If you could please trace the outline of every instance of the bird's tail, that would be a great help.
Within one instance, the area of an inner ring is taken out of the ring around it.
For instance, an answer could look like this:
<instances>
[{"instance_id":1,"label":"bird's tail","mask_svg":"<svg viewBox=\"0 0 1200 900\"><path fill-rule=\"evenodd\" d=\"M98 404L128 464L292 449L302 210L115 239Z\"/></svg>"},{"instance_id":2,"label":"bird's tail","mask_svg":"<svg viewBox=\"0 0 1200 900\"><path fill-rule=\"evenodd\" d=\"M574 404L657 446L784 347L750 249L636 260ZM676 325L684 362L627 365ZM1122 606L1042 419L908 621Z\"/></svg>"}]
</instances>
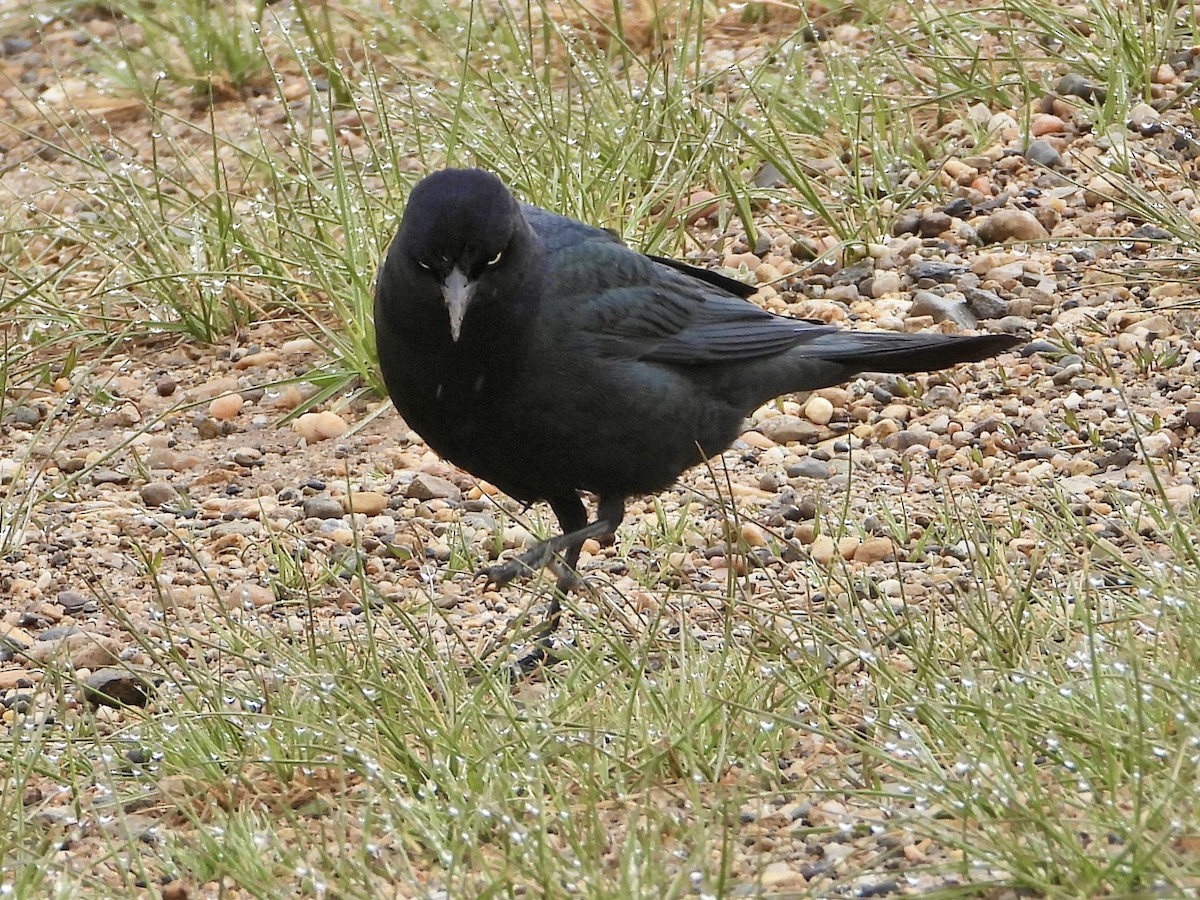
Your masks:
<instances>
[{"instance_id":1,"label":"bird's tail","mask_svg":"<svg viewBox=\"0 0 1200 900\"><path fill-rule=\"evenodd\" d=\"M819 336L804 347L807 354L862 371L907 374L935 371L958 364L983 360L1023 343L1026 339L1010 334L986 334L972 336L886 332L839 331Z\"/></svg>"}]
</instances>

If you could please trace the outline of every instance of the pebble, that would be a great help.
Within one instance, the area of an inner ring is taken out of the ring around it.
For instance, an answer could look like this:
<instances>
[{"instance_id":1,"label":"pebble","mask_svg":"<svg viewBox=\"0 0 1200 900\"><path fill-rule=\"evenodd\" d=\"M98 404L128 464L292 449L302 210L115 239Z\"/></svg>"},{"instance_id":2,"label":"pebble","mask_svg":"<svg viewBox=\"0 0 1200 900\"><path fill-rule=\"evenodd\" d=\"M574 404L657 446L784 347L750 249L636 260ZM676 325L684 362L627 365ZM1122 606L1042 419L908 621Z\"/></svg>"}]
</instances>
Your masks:
<instances>
[{"instance_id":1,"label":"pebble","mask_svg":"<svg viewBox=\"0 0 1200 900\"><path fill-rule=\"evenodd\" d=\"M774 444L784 444L794 442L807 442L813 440L821 433L821 429L814 423L793 415L772 416L761 423L761 430Z\"/></svg>"},{"instance_id":2,"label":"pebble","mask_svg":"<svg viewBox=\"0 0 1200 900\"><path fill-rule=\"evenodd\" d=\"M948 282L964 274L967 270L964 266L937 260L922 260L909 267L908 272L909 276L916 281L928 280L939 283Z\"/></svg>"},{"instance_id":3,"label":"pebble","mask_svg":"<svg viewBox=\"0 0 1200 900\"><path fill-rule=\"evenodd\" d=\"M20 405L15 408L11 415L11 419L12 423L19 426L28 427L36 426L41 420L41 415L39 411L35 406L27 405Z\"/></svg>"},{"instance_id":4,"label":"pebble","mask_svg":"<svg viewBox=\"0 0 1200 900\"><path fill-rule=\"evenodd\" d=\"M6 691L32 687L42 680L42 673L22 668L16 669L6 669L0 670L0 691Z\"/></svg>"},{"instance_id":5,"label":"pebble","mask_svg":"<svg viewBox=\"0 0 1200 900\"><path fill-rule=\"evenodd\" d=\"M754 449L765 450L776 446L776 442L764 434L758 431L748 431L741 434L738 438L741 442Z\"/></svg>"},{"instance_id":6,"label":"pebble","mask_svg":"<svg viewBox=\"0 0 1200 900\"><path fill-rule=\"evenodd\" d=\"M962 291L971 314L978 320L989 320L1003 318L1009 312L1009 302L994 292L974 287L964 287Z\"/></svg>"},{"instance_id":7,"label":"pebble","mask_svg":"<svg viewBox=\"0 0 1200 900\"><path fill-rule=\"evenodd\" d=\"M462 499L462 491L453 483L446 479L426 473L417 473L406 491L405 496L411 499L423 500L442 499L457 503Z\"/></svg>"},{"instance_id":8,"label":"pebble","mask_svg":"<svg viewBox=\"0 0 1200 900\"><path fill-rule=\"evenodd\" d=\"M1082 196L1085 204L1090 207L1096 207L1110 200L1114 195L1115 189L1106 176L1097 174L1091 177L1087 182L1083 191Z\"/></svg>"},{"instance_id":9,"label":"pebble","mask_svg":"<svg viewBox=\"0 0 1200 900\"><path fill-rule=\"evenodd\" d=\"M326 495L319 495L304 499L302 506L304 517L324 520L341 518L344 513L341 502L336 499Z\"/></svg>"},{"instance_id":10,"label":"pebble","mask_svg":"<svg viewBox=\"0 0 1200 900\"><path fill-rule=\"evenodd\" d=\"M878 299L890 294L900 291L902 283L900 274L894 271L878 272L871 280L868 293L873 298Z\"/></svg>"},{"instance_id":11,"label":"pebble","mask_svg":"<svg viewBox=\"0 0 1200 900\"><path fill-rule=\"evenodd\" d=\"M150 482L139 488L139 496L145 506L150 507L159 507L176 500L179 496L178 490L171 484L164 482Z\"/></svg>"},{"instance_id":12,"label":"pebble","mask_svg":"<svg viewBox=\"0 0 1200 900\"><path fill-rule=\"evenodd\" d=\"M210 380L192 389L188 393L193 399L201 401L214 399L221 395L237 393L239 385L236 377L225 376Z\"/></svg>"},{"instance_id":13,"label":"pebble","mask_svg":"<svg viewBox=\"0 0 1200 900\"><path fill-rule=\"evenodd\" d=\"M809 399L804 408L804 416L812 423L822 426L828 425L833 418L834 406L829 400L822 396L814 396Z\"/></svg>"},{"instance_id":14,"label":"pebble","mask_svg":"<svg viewBox=\"0 0 1200 900\"><path fill-rule=\"evenodd\" d=\"M120 645L114 638L79 630L56 638L38 640L24 651L24 655L33 661L45 664L61 664L67 660L73 668L94 670L119 664Z\"/></svg>"},{"instance_id":15,"label":"pebble","mask_svg":"<svg viewBox=\"0 0 1200 900\"><path fill-rule=\"evenodd\" d=\"M141 674L126 668L102 668L90 675L84 682L83 693L85 700L95 705L115 708L128 707L142 707L146 706L153 691L153 684Z\"/></svg>"},{"instance_id":16,"label":"pebble","mask_svg":"<svg viewBox=\"0 0 1200 900\"><path fill-rule=\"evenodd\" d=\"M1105 103L1106 90L1095 85L1082 76L1074 73L1070 73L1062 77L1055 87L1056 92L1064 96L1076 96L1087 102Z\"/></svg>"},{"instance_id":17,"label":"pebble","mask_svg":"<svg viewBox=\"0 0 1200 900\"><path fill-rule=\"evenodd\" d=\"M346 511L371 516L376 516L383 512L388 507L388 497L384 493L375 491L355 491L346 496L343 504Z\"/></svg>"},{"instance_id":18,"label":"pebble","mask_svg":"<svg viewBox=\"0 0 1200 900\"><path fill-rule=\"evenodd\" d=\"M293 421L292 425L296 432L306 441L310 443L341 436L347 432L349 428L348 422L339 415L330 411L323 411L314 413L305 413Z\"/></svg>"},{"instance_id":19,"label":"pebble","mask_svg":"<svg viewBox=\"0 0 1200 900\"><path fill-rule=\"evenodd\" d=\"M759 880L764 889L776 889L788 886L799 886L804 884L806 880L799 870L793 868L789 862L778 861L767 864L761 873Z\"/></svg>"},{"instance_id":20,"label":"pebble","mask_svg":"<svg viewBox=\"0 0 1200 900\"><path fill-rule=\"evenodd\" d=\"M231 453L231 457L235 464L247 468L266 465L263 452L256 447L248 446L235 448Z\"/></svg>"},{"instance_id":21,"label":"pebble","mask_svg":"<svg viewBox=\"0 0 1200 900\"><path fill-rule=\"evenodd\" d=\"M214 398L208 405L208 415L218 421L229 421L235 418L246 401L239 393L232 393Z\"/></svg>"},{"instance_id":22,"label":"pebble","mask_svg":"<svg viewBox=\"0 0 1200 900\"><path fill-rule=\"evenodd\" d=\"M104 468L97 468L92 472L91 479L92 484L97 485L104 485L108 484L121 486L128 484L132 477L127 474L114 469Z\"/></svg>"},{"instance_id":23,"label":"pebble","mask_svg":"<svg viewBox=\"0 0 1200 900\"><path fill-rule=\"evenodd\" d=\"M857 546L853 556L854 561L869 564L883 561L892 557L896 551L891 538L881 537L873 537L867 539Z\"/></svg>"},{"instance_id":24,"label":"pebble","mask_svg":"<svg viewBox=\"0 0 1200 900\"><path fill-rule=\"evenodd\" d=\"M977 323L964 300L945 297L930 291L923 290L915 292L908 314L910 318L929 316L935 322L950 321L964 328L974 328Z\"/></svg>"},{"instance_id":25,"label":"pebble","mask_svg":"<svg viewBox=\"0 0 1200 900\"><path fill-rule=\"evenodd\" d=\"M1051 114L1040 114L1033 117L1030 123L1030 132L1033 137L1039 138L1047 134L1060 133L1067 130L1067 122L1059 116Z\"/></svg>"},{"instance_id":26,"label":"pebble","mask_svg":"<svg viewBox=\"0 0 1200 900\"><path fill-rule=\"evenodd\" d=\"M832 561L837 550L837 546L832 537L823 534L815 537L808 546L809 555L817 564L826 565Z\"/></svg>"},{"instance_id":27,"label":"pebble","mask_svg":"<svg viewBox=\"0 0 1200 900\"><path fill-rule=\"evenodd\" d=\"M881 442L885 448L902 452L914 446L928 446L933 437L930 432L917 429L906 429L897 432L887 437Z\"/></svg>"},{"instance_id":28,"label":"pebble","mask_svg":"<svg viewBox=\"0 0 1200 900\"><path fill-rule=\"evenodd\" d=\"M803 458L798 462L787 467L786 472L789 478L803 478L823 481L830 477L831 471L829 464L814 457L808 456Z\"/></svg>"},{"instance_id":29,"label":"pebble","mask_svg":"<svg viewBox=\"0 0 1200 900\"><path fill-rule=\"evenodd\" d=\"M985 244L1016 242L1028 242L1048 239L1049 235L1045 228L1034 215L1024 210L1005 208L995 211L976 227L979 238Z\"/></svg>"},{"instance_id":30,"label":"pebble","mask_svg":"<svg viewBox=\"0 0 1200 900\"><path fill-rule=\"evenodd\" d=\"M158 379L155 385L156 393L161 397L168 397L174 394L177 388L175 380L169 376L163 376Z\"/></svg>"},{"instance_id":31,"label":"pebble","mask_svg":"<svg viewBox=\"0 0 1200 900\"><path fill-rule=\"evenodd\" d=\"M89 596L72 591L68 591L64 590L57 593L55 597L55 603L59 605L65 613L72 614L85 610L88 606L94 606L94 600Z\"/></svg>"},{"instance_id":32,"label":"pebble","mask_svg":"<svg viewBox=\"0 0 1200 900\"><path fill-rule=\"evenodd\" d=\"M1056 168L1062 165L1063 160L1061 154L1050 142L1043 140L1034 140L1027 147L1024 154L1026 159L1035 164L1051 168Z\"/></svg>"}]
</instances>

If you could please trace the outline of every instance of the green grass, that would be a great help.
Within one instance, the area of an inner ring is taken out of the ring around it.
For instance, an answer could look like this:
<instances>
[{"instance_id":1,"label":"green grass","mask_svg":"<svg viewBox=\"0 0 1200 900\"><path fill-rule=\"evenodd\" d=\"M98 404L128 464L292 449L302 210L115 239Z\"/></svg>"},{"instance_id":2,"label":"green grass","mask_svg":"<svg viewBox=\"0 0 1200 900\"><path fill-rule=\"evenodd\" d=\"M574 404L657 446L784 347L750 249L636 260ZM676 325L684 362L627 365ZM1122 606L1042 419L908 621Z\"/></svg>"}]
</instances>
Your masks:
<instances>
[{"instance_id":1,"label":"green grass","mask_svg":"<svg viewBox=\"0 0 1200 900\"><path fill-rule=\"evenodd\" d=\"M199 896L427 896L676 897L754 891L783 848L857 847L796 895L829 896L887 878L951 876L973 897L989 882L1045 897L1138 896L1196 890L1199 646L1195 504L1169 500L1153 481L1110 488L1102 516L1046 478L1033 505L979 502L934 461L906 462L895 483L937 495L929 516L906 496L821 495L819 531L858 538L872 515L901 548L892 576L907 589L912 566L930 566L946 595L918 600L882 595L878 570L798 561L756 571L737 535L756 503L729 501L720 468L708 473L707 494L649 502L621 533L621 573L598 574L599 593L571 599L578 644L545 680L512 690L499 667L527 633L521 618L487 655L440 598L478 591L467 574L499 552L510 516L536 532L550 523L505 507L491 536L441 522L418 536L448 547L420 590L380 597L376 584L414 560L375 549L349 555L283 526L245 556L265 562L279 605L263 613L223 605L224 578L199 539L179 533L168 556L136 533L121 546L139 580L159 592L153 630L138 628L104 582L96 588L106 613L136 634L147 666L167 678L149 712L92 710L75 702L72 673L45 667L54 725L12 717L0 754L0 891L17 897L150 895L148 885L182 877ZM605 6L438 3L416 4L106 4L121 39L78 46L52 77L84 88L3 125L3 144L30 150L0 181L0 312L4 321L3 402L41 397L50 413L23 441L17 477L0 488L0 550L16 558L52 503L77 501L85 477L163 424L147 420L75 474L54 476L50 461L114 399L92 376L109 360L165 337L215 347L265 322L314 336L324 356L295 377L313 388L301 410L380 395L370 315L373 273L414 180L440 165L485 165L529 200L615 229L643 249L718 258L736 236L781 230L820 237L852 258L882 239L902 212L950 201L940 165L1001 146L970 109L1010 110L1023 133L1068 54L1107 94L1079 111L1102 134L1155 95L1151 72L1185 41L1194 12L1187 4L1083 4L1080 22L1045 4L846 3L812 22L782 4L749 4L740 20L702 0ZM1071 177L1107 176L1115 209L1168 230L1185 253L1196 248L1195 224L1155 181L1189 172L1186 157L1137 158L1119 143ZM0 33L52 44L99 13L89 4L18 3L0 13ZM724 541L734 548L717 584L697 584L669 565L671 555ZM714 230L685 228L678 213L700 188L723 201ZM163 585L183 574L208 584L212 597L195 609L176 608ZM1102 427L1066 412L1053 423L1065 443L1100 444ZM330 596L346 593L366 609L355 628L329 614ZM99 100L135 106L137 128L89 114ZM926 838L945 850L891 869L899 846ZM1179 355L1148 355L1142 375L1169 377ZM506 588L507 603L537 605L547 587ZM783 185L757 187L751 177L769 161ZM767 527L769 549L783 556L789 535ZM1107 378L1104 358L1087 355L1088 373ZM720 33L728 54L715 54L704 37ZM1186 255L1169 277L1189 281ZM811 43L812 27L839 37Z\"/></svg>"}]
</instances>

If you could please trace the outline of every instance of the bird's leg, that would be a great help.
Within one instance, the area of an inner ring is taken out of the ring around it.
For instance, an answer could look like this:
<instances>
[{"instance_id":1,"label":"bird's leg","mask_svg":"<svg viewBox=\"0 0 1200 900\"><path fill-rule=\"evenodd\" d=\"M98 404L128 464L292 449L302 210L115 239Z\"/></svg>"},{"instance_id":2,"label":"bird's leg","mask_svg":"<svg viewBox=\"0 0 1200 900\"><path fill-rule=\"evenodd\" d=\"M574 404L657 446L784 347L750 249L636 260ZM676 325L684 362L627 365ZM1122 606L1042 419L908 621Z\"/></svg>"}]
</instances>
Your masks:
<instances>
[{"instance_id":1,"label":"bird's leg","mask_svg":"<svg viewBox=\"0 0 1200 900\"><path fill-rule=\"evenodd\" d=\"M567 591L579 584L576 568L583 543L590 538L613 534L623 518L624 508L623 498L600 498L596 521L586 524L586 511L576 495L571 502L550 502L565 533L541 544L517 560L526 566L530 565L525 559L537 551L543 567L554 553L561 552L563 556L563 567L559 574L546 616L536 635L533 649L514 663L514 675L520 679L540 666L556 661L550 639L558 627L562 616L561 602ZM582 527L573 527L582 520Z\"/></svg>"}]
</instances>

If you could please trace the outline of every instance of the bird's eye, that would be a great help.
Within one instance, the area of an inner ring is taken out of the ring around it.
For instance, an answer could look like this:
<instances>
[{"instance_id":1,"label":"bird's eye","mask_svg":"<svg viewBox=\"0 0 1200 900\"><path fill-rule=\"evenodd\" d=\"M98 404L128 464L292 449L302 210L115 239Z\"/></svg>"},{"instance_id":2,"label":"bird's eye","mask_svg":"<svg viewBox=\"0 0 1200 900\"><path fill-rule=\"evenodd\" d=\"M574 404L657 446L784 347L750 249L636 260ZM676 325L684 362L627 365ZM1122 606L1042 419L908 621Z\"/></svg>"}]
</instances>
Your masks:
<instances>
[{"instance_id":1,"label":"bird's eye","mask_svg":"<svg viewBox=\"0 0 1200 900\"><path fill-rule=\"evenodd\" d=\"M487 266L492 267L498 264L501 260L505 251L501 250L491 259L487 262Z\"/></svg>"},{"instance_id":2,"label":"bird's eye","mask_svg":"<svg viewBox=\"0 0 1200 900\"><path fill-rule=\"evenodd\" d=\"M429 264L419 259L415 259L416 264L423 269L428 271L432 271L432 266Z\"/></svg>"}]
</instances>

